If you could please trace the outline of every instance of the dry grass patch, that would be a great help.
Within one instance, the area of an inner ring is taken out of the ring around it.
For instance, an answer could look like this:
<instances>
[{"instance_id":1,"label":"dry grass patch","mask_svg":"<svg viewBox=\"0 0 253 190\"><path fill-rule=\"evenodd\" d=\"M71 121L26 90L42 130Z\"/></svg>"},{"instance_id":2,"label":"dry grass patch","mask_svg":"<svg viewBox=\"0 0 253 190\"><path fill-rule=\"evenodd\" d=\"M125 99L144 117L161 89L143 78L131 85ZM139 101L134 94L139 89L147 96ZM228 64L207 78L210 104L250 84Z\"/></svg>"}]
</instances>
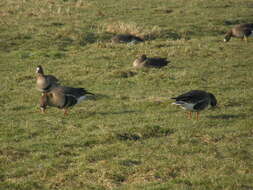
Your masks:
<instances>
[{"instance_id":1,"label":"dry grass patch","mask_svg":"<svg viewBox=\"0 0 253 190\"><path fill-rule=\"evenodd\" d=\"M134 35L140 37L144 39L153 39L159 37L161 34L162 29L158 26L152 26L152 28L144 28L143 26L133 22L127 23L123 23L125 22L117 21L119 22L107 23L106 23L100 26L100 32L106 32L118 34L129 34Z\"/></svg>"}]
</instances>

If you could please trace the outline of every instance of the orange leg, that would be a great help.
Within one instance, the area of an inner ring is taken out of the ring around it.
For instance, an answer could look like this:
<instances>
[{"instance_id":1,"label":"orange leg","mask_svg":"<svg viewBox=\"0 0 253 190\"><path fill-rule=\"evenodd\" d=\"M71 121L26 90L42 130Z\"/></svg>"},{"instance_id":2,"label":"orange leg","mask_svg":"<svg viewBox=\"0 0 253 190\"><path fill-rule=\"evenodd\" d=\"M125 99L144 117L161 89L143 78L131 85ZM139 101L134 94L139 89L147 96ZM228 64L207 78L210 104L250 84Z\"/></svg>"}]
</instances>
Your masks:
<instances>
[{"instance_id":1,"label":"orange leg","mask_svg":"<svg viewBox=\"0 0 253 190\"><path fill-rule=\"evenodd\" d=\"M64 116L67 116L68 114L68 110L64 108L63 111L64 109Z\"/></svg>"},{"instance_id":2,"label":"orange leg","mask_svg":"<svg viewBox=\"0 0 253 190\"><path fill-rule=\"evenodd\" d=\"M200 113L198 112L196 112L196 120L199 120L199 117Z\"/></svg>"},{"instance_id":3,"label":"orange leg","mask_svg":"<svg viewBox=\"0 0 253 190\"><path fill-rule=\"evenodd\" d=\"M187 117L188 119L192 119L192 112L187 112Z\"/></svg>"}]
</instances>

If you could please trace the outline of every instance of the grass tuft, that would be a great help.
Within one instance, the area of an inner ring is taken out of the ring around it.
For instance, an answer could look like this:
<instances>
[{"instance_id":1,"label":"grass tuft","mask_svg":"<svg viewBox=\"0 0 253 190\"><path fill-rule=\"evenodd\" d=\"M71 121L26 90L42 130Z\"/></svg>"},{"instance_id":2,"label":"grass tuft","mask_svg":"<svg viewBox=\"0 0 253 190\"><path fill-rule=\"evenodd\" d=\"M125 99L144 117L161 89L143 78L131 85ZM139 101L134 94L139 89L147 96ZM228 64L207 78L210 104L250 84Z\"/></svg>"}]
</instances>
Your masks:
<instances>
[{"instance_id":1,"label":"grass tuft","mask_svg":"<svg viewBox=\"0 0 253 190\"><path fill-rule=\"evenodd\" d=\"M158 38L161 34L162 31L160 27L158 26L147 27L143 27L143 26L133 22L128 23L124 23L124 22L119 21L117 22L109 23L101 25L101 27L100 31L102 31L115 34L131 34L144 39L153 39Z\"/></svg>"}]
</instances>

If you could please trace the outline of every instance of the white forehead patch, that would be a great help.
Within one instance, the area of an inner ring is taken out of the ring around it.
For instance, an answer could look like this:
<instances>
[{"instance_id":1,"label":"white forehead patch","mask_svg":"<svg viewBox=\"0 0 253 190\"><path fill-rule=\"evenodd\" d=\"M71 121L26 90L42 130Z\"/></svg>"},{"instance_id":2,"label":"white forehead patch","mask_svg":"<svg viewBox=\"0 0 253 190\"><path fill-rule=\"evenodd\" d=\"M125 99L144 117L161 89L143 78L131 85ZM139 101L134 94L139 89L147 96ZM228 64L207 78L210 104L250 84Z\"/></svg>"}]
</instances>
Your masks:
<instances>
[{"instance_id":1,"label":"white forehead patch","mask_svg":"<svg viewBox=\"0 0 253 190\"><path fill-rule=\"evenodd\" d=\"M38 66L36 69L36 71L37 73L40 69Z\"/></svg>"}]
</instances>

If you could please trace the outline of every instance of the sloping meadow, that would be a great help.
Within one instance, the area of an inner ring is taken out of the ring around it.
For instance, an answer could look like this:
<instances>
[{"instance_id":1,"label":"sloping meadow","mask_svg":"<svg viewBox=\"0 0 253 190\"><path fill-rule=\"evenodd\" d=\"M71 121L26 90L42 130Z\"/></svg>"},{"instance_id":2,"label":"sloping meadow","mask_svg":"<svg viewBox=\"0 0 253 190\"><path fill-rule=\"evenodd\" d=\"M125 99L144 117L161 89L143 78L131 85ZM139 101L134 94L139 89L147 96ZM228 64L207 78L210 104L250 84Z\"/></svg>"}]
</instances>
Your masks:
<instances>
[{"instance_id":1,"label":"sloping meadow","mask_svg":"<svg viewBox=\"0 0 253 190\"><path fill-rule=\"evenodd\" d=\"M246 43L233 37L229 43L223 43L224 34L233 26L240 23L252 23L252 11L253 5L252 1L198 0L159 0L155 1L115 0L98 1L86 0L1 0L0 5L0 76L1 81L0 102L0 189L10 190L51 189L72 190L85 189L190 189L194 190L203 189L253 189L252 114L253 96L252 92L253 82L252 72L253 66L253 39ZM40 92L35 89L36 65L42 65L46 74L56 75L64 86L83 87L96 95L72 108L68 116L64 116L62 110L55 108L48 108L46 114L40 114L39 104ZM199 89L211 92L217 96L219 107L201 112L199 121L187 119L185 112L181 109L172 105L170 98L193 89ZM152 68L134 69L131 64L141 53L153 57L166 57L170 62L166 67L158 69ZM132 34L144 39L146 42L135 44L113 44L110 40L115 34Z\"/></svg>"}]
</instances>

